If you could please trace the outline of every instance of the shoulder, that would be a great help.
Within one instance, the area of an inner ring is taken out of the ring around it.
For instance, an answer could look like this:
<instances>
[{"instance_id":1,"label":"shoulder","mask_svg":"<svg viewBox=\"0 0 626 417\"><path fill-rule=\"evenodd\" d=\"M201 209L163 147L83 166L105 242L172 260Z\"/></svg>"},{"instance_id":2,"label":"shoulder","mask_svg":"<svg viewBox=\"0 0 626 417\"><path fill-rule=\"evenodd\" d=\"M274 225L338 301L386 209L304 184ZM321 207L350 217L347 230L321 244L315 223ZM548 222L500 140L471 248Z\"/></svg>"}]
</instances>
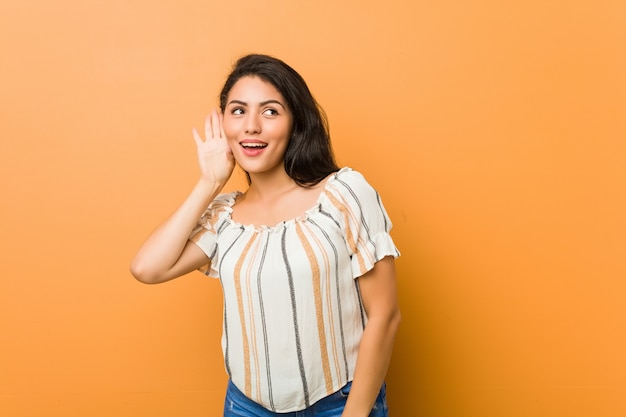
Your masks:
<instances>
[{"instance_id":1,"label":"shoulder","mask_svg":"<svg viewBox=\"0 0 626 417\"><path fill-rule=\"evenodd\" d=\"M376 191L362 173L349 167L344 167L338 171L329 179L328 188L333 190L338 193L347 197L358 198L359 196L376 195Z\"/></svg>"},{"instance_id":2,"label":"shoulder","mask_svg":"<svg viewBox=\"0 0 626 417\"><path fill-rule=\"evenodd\" d=\"M208 208L211 210L219 210L219 211L233 207L236 197L242 193L238 191L232 191L234 192L223 193L218 195L210 204Z\"/></svg>"},{"instance_id":3,"label":"shoulder","mask_svg":"<svg viewBox=\"0 0 626 417\"><path fill-rule=\"evenodd\" d=\"M353 269L355 273L354 277L360 276L372 268L374 264L388 254L398 256L389 234L392 224L378 193L370 184L361 172L346 167L341 169L329 180L327 189L326 198L327 205L323 207L326 211L336 222L342 230L344 239L350 249L350 254L355 254Z\"/></svg>"},{"instance_id":4,"label":"shoulder","mask_svg":"<svg viewBox=\"0 0 626 417\"><path fill-rule=\"evenodd\" d=\"M217 223L219 219L227 219L232 211L232 208L238 195L241 194L238 190L233 192L219 194L209 205L202 216L199 223L206 227L209 225L213 226Z\"/></svg>"},{"instance_id":5,"label":"shoulder","mask_svg":"<svg viewBox=\"0 0 626 417\"><path fill-rule=\"evenodd\" d=\"M327 182L325 196L325 205L329 212L335 213L341 217L347 216L354 219L373 216L376 217L380 216L385 217L385 212L379 194L370 184L366 179L363 174L349 167L344 167L335 173Z\"/></svg>"}]
</instances>

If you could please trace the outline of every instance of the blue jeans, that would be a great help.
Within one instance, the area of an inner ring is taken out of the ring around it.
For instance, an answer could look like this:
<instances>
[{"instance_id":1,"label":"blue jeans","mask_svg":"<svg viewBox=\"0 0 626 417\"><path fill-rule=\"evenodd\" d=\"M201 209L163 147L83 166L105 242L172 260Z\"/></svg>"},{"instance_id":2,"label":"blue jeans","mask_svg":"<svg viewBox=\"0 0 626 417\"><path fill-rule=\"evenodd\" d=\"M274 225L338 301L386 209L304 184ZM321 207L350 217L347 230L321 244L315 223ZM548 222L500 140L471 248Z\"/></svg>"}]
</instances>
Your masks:
<instances>
[{"instance_id":1,"label":"blue jeans","mask_svg":"<svg viewBox=\"0 0 626 417\"><path fill-rule=\"evenodd\" d=\"M351 386L350 382L338 391L320 400L305 410L285 413L275 413L266 409L260 405L246 397L231 381L229 381L225 399L224 412L224 417L340 417L345 406ZM386 386L383 384L369 417L388 417L388 409L386 401Z\"/></svg>"}]
</instances>

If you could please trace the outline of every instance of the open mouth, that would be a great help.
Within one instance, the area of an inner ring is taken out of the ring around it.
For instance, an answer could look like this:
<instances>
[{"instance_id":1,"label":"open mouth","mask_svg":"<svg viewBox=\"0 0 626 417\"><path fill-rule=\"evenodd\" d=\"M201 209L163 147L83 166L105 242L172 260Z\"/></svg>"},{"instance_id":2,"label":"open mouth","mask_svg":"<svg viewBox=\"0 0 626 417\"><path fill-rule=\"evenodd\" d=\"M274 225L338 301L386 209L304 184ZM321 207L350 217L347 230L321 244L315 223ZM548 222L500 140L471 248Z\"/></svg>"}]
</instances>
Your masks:
<instances>
[{"instance_id":1,"label":"open mouth","mask_svg":"<svg viewBox=\"0 0 626 417\"><path fill-rule=\"evenodd\" d=\"M256 143L247 142L249 143L242 143L240 144L243 148L248 149L261 149L267 147L268 145L264 143L260 143L254 142Z\"/></svg>"}]
</instances>

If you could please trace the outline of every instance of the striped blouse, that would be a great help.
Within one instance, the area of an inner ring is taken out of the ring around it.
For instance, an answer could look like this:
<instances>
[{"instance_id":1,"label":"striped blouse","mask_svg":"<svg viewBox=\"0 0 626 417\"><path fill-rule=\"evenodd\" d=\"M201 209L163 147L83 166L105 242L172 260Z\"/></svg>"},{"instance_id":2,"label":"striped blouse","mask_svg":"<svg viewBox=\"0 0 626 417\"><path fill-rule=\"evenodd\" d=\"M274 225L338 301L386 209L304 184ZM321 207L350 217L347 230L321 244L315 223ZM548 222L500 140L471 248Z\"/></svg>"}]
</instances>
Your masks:
<instances>
[{"instance_id":1,"label":"striped blouse","mask_svg":"<svg viewBox=\"0 0 626 417\"><path fill-rule=\"evenodd\" d=\"M374 264L386 256L400 256L389 234L391 223L378 195L360 173L346 167L334 174L327 180L315 206L305 212L303 216L283 222L273 227L244 225L231 220L232 209L239 192L221 194L210 205L192 233L190 240L198 245L210 259L210 264L200 270L206 274L220 279L224 299L222 346L226 370L232 381L246 396L273 412L289 412L301 410L339 389L352 380L360 341L367 320L360 296L357 278L373 268Z\"/></svg>"}]
</instances>

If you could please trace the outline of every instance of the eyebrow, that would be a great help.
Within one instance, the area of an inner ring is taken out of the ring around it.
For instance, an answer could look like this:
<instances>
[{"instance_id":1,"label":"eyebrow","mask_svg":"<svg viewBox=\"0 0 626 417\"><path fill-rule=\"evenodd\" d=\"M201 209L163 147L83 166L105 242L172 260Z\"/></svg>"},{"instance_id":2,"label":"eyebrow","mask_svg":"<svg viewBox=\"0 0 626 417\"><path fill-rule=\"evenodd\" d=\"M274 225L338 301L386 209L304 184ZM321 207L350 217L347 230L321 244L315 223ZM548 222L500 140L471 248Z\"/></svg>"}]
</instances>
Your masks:
<instances>
[{"instance_id":1,"label":"eyebrow","mask_svg":"<svg viewBox=\"0 0 626 417\"><path fill-rule=\"evenodd\" d=\"M262 106L269 104L277 104L286 109L285 105L279 101L274 99L271 99L260 102L259 105ZM249 104L245 102L240 100L232 99L228 104L228 105L235 104L246 106Z\"/></svg>"}]
</instances>

